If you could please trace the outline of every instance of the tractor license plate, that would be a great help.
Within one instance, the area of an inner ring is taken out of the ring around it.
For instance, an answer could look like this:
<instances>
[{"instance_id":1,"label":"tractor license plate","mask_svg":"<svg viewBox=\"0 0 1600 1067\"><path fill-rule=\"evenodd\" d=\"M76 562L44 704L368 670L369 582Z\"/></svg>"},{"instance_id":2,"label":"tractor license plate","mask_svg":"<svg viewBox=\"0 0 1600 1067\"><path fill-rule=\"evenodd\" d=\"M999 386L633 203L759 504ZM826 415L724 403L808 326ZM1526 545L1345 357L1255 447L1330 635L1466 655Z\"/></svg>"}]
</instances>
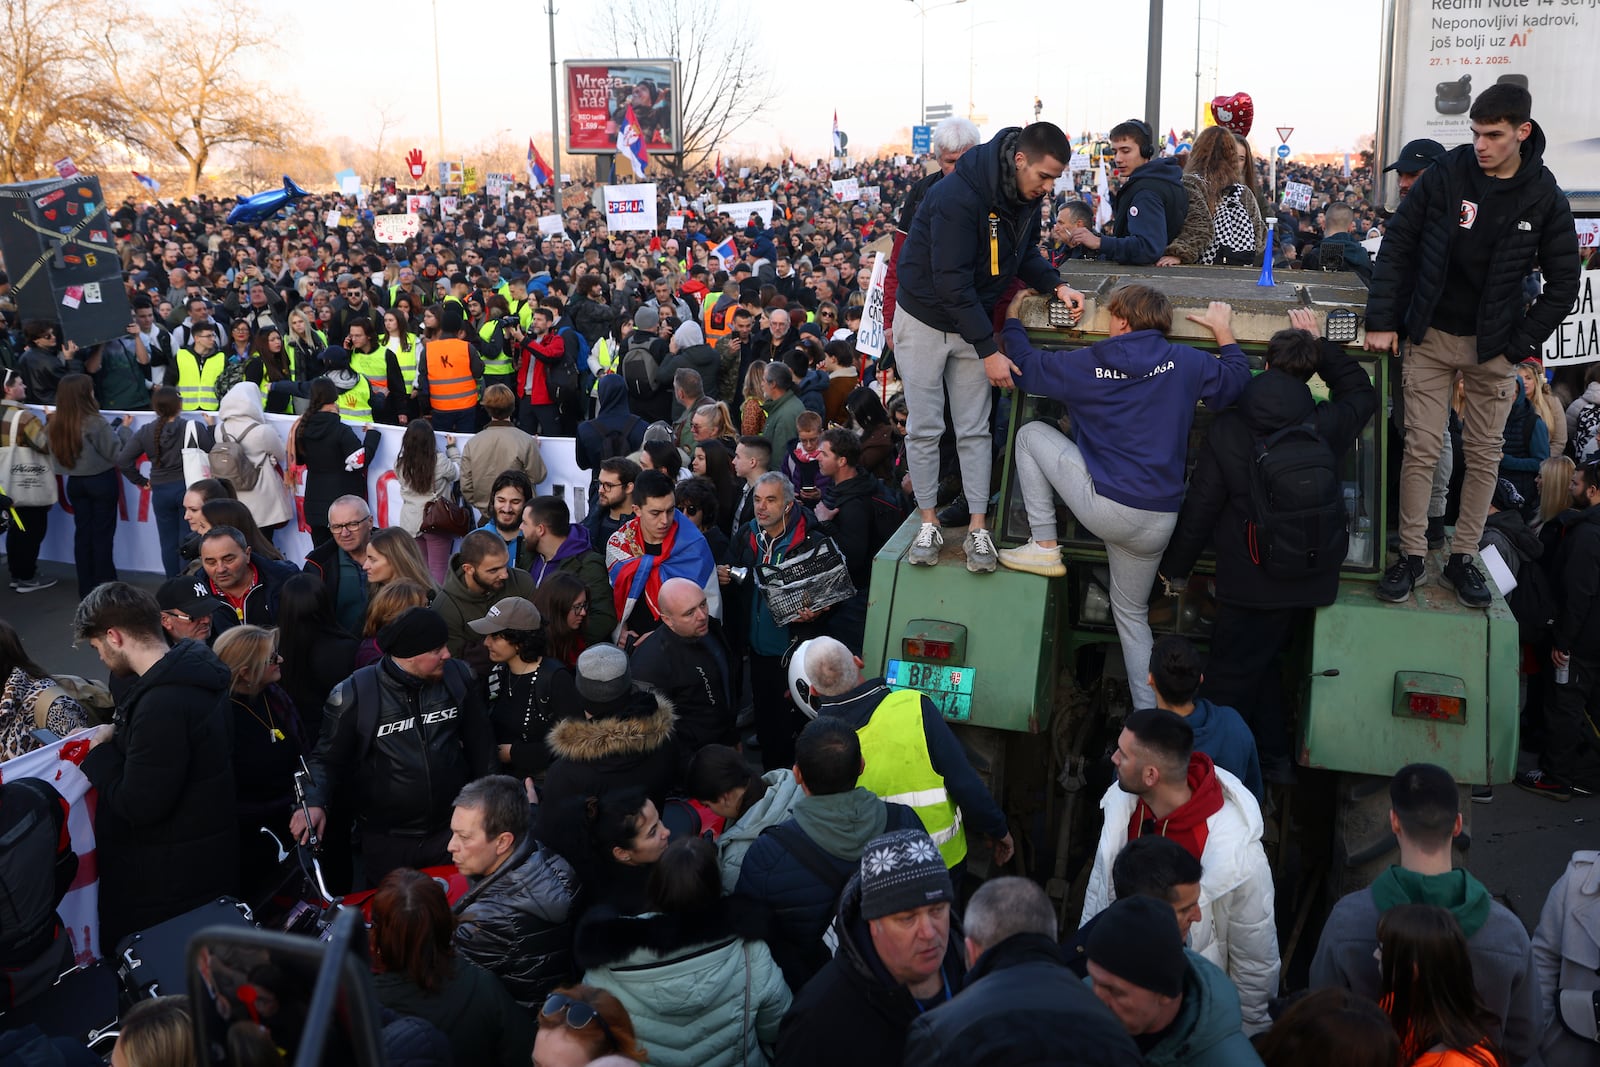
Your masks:
<instances>
[{"instance_id":1,"label":"tractor license plate","mask_svg":"<svg viewBox=\"0 0 1600 1067\"><path fill-rule=\"evenodd\" d=\"M962 722L970 721L972 710L972 699L975 671L965 666L949 666L890 659L887 665L886 680L892 689L916 689L931 699L947 720Z\"/></svg>"}]
</instances>

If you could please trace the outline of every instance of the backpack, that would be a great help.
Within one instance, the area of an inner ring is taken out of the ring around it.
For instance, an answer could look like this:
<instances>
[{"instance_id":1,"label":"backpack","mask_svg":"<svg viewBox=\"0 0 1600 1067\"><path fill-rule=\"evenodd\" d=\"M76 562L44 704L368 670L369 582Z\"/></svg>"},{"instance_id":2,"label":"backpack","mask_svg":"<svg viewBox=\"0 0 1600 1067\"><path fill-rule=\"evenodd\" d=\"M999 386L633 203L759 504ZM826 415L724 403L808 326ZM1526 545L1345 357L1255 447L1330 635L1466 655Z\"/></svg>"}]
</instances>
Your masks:
<instances>
[{"instance_id":1,"label":"backpack","mask_svg":"<svg viewBox=\"0 0 1600 1067\"><path fill-rule=\"evenodd\" d=\"M1310 422L1288 426L1256 441L1250 471L1251 516L1246 530L1251 559L1273 579L1294 580L1328 572L1341 566L1347 554L1349 537L1342 485L1334 452Z\"/></svg>"},{"instance_id":2,"label":"backpack","mask_svg":"<svg viewBox=\"0 0 1600 1067\"><path fill-rule=\"evenodd\" d=\"M1553 631L1553 624L1558 608L1548 575L1538 562L1525 560L1516 573L1517 583L1505 599L1519 625L1519 643L1538 646L1549 642Z\"/></svg>"},{"instance_id":3,"label":"backpack","mask_svg":"<svg viewBox=\"0 0 1600 1067\"><path fill-rule=\"evenodd\" d=\"M557 331L564 340L574 336L577 340L577 356L567 355L561 361L546 369L546 384L557 403L565 402L582 390L581 367L586 367L591 346L585 336L570 326Z\"/></svg>"},{"instance_id":4,"label":"backpack","mask_svg":"<svg viewBox=\"0 0 1600 1067\"><path fill-rule=\"evenodd\" d=\"M620 366L620 372L630 395L639 398L646 398L651 396L657 391L654 379L658 368L657 361L647 344L641 345L636 344L628 349L622 358Z\"/></svg>"},{"instance_id":5,"label":"backpack","mask_svg":"<svg viewBox=\"0 0 1600 1067\"><path fill-rule=\"evenodd\" d=\"M1199 259L1204 264L1250 265L1256 255L1256 233L1254 220L1244 202L1244 197L1250 194L1244 186L1236 183L1224 190L1219 197L1213 216L1213 237Z\"/></svg>"},{"instance_id":6,"label":"backpack","mask_svg":"<svg viewBox=\"0 0 1600 1067\"><path fill-rule=\"evenodd\" d=\"M249 491L256 487L260 475L259 467L249 463L247 454L240 439L228 437L220 420L216 428L215 442L209 453L209 460L213 477L226 478L240 491Z\"/></svg>"},{"instance_id":7,"label":"backpack","mask_svg":"<svg viewBox=\"0 0 1600 1067\"><path fill-rule=\"evenodd\" d=\"M620 428L603 428L597 424L594 428L600 432L602 440L599 457L596 466L608 459L627 456L632 450L628 442L634 428L641 420L636 416L630 414L626 423Z\"/></svg>"}]
</instances>

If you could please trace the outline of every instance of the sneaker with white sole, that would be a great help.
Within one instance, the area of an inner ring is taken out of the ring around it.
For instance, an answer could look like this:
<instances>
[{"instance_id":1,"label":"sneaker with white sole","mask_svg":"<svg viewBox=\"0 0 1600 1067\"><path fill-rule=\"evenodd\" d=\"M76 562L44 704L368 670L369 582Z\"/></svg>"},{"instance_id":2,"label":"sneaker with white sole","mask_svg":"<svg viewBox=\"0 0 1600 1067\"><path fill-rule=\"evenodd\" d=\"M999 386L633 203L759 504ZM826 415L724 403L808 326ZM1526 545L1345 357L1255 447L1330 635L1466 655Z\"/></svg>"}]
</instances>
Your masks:
<instances>
[{"instance_id":1,"label":"sneaker with white sole","mask_svg":"<svg viewBox=\"0 0 1600 1067\"><path fill-rule=\"evenodd\" d=\"M966 569L973 573L991 573L997 569L997 553L990 531L986 528L976 528L969 531L963 543L963 548L966 558Z\"/></svg>"},{"instance_id":2,"label":"sneaker with white sole","mask_svg":"<svg viewBox=\"0 0 1600 1067\"><path fill-rule=\"evenodd\" d=\"M10 582L10 588L20 594L30 593L47 589L53 587L58 584L58 580L53 578L36 577L31 579Z\"/></svg>"},{"instance_id":3,"label":"sneaker with white sole","mask_svg":"<svg viewBox=\"0 0 1600 1067\"><path fill-rule=\"evenodd\" d=\"M943 542L942 532L936 523L923 522L907 553L907 562L914 565L929 566L937 565Z\"/></svg>"},{"instance_id":4,"label":"sneaker with white sole","mask_svg":"<svg viewBox=\"0 0 1600 1067\"><path fill-rule=\"evenodd\" d=\"M1067 573L1059 545L1053 548L1043 548L1031 539L1021 546L1000 550L997 555L1000 564L1011 570L1040 575L1046 577L1060 577Z\"/></svg>"}]
</instances>

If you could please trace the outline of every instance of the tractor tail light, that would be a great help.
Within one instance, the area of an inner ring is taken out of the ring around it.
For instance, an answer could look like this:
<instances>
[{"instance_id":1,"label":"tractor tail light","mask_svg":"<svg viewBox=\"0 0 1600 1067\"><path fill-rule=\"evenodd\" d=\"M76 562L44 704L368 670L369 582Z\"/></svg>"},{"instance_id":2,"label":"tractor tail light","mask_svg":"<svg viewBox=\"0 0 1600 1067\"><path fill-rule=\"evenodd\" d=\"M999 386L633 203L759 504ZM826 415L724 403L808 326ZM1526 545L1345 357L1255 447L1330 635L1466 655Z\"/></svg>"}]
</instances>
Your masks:
<instances>
[{"instance_id":1,"label":"tractor tail light","mask_svg":"<svg viewBox=\"0 0 1600 1067\"><path fill-rule=\"evenodd\" d=\"M903 653L905 658L928 661L947 661L952 658L953 646L951 642L918 638L908 638L903 641Z\"/></svg>"},{"instance_id":2,"label":"tractor tail light","mask_svg":"<svg viewBox=\"0 0 1600 1067\"><path fill-rule=\"evenodd\" d=\"M1454 721L1462 718L1464 702L1460 697L1421 693L1410 693L1407 699L1407 707L1410 715L1415 718Z\"/></svg>"}]
</instances>

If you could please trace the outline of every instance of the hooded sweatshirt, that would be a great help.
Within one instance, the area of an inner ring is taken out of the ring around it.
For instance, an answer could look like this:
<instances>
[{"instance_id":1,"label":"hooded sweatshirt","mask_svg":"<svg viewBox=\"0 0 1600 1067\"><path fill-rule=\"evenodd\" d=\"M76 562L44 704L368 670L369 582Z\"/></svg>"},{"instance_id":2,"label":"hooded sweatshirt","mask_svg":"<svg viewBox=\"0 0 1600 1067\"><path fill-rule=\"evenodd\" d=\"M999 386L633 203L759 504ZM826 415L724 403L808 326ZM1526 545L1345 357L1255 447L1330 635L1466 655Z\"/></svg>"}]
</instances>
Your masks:
<instances>
[{"instance_id":1,"label":"hooded sweatshirt","mask_svg":"<svg viewBox=\"0 0 1600 1067\"><path fill-rule=\"evenodd\" d=\"M1566 413L1570 449L1580 462L1588 462L1600 449L1600 381L1588 383L1583 394L1568 407Z\"/></svg>"},{"instance_id":2,"label":"hooded sweatshirt","mask_svg":"<svg viewBox=\"0 0 1600 1067\"><path fill-rule=\"evenodd\" d=\"M741 866L746 854L765 829L789 818L796 802L804 795L791 770L780 768L766 773L761 777L768 787L762 797L725 829L717 841L724 893L732 893L739 879Z\"/></svg>"},{"instance_id":3,"label":"hooded sweatshirt","mask_svg":"<svg viewBox=\"0 0 1600 1067\"><path fill-rule=\"evenodd\" d=\"M1259 1067L1262 1062L1241 1028L1241 1008L1238 994L1226 973L1197 953L1186 949L1185 953L1189 966L1183 982L1183 1002L1172 1024L1149 1044L1149 1038L1137 1039L1150 1067Z\"/></svg>"},{"instance_id":4,"label":"hooded sweatshirt","mask_svg":"<svg viewBox=\"0 0 1600 1067\"><path fill-rule=\"evenodd\" d=\"M1113 198L1114 208L1113 236L1101 238L1100 251L1101 257L1112 262L1137 265L1154 264L1181 231L1188 209L1188 195L1182 184L1183 164L1175 157L1158 157L1136 167Z\"/></svg>"},{"instance_id":5,"label":"hooded sweatshirt","mask_svg":"<svg viewBox=\"0 0 1600 1067\"><path fill-rule=\"evenodd\" d=\"M1223 795L1211 758L1202 751L1191 752L1187 778L1191 798L1164 819L1158 819L1142 797L1135 806L1129 821L1128 837L1130 841L1147 834L1154 834L1176 841L1198 860L1202 859L1208 835L1207 820L1223 807Z\"/></svg>"},{"instance_id":6,"label":"hooded sweatshirt","mask_svg":"<svg viewBox=\"0 0 1600 1067\"><path fill-rule=\"evenodd\" d=\"M489 663L481 635L470 629L468 623L484 618L492 606L504 598L516 596L531 600L537 587L528 572L512 567L508 568L507 584L499 590L480 591L468 585L464 577L461 554L457 553L450 561L450 571L440 596L435 599L433 607L446 621L449 636L448 647L452 656L464 659L481 678L487 675Z\"/></svg>"},{"instance_id":7,"label":"hooded sweatshirt","mask_svg":"<svg viewBox=\"0 0 1600 1067\"><path fill-rule=\"evenodd\" d=\"M1218 356L1169 342L1158 330L1141 330L1102 340L1080 350L1047 352L1034 348L1019 320L1008 319L1003 330L1006 354L1022 370L1020 386L1026 393L1050 397L1065 403L1071 416L1073 435L1098 495L1139 510L1176 513L1182 504L1188 439L1197 396L1215 411L1233 403L1250 381L1249 361L1238 344L1222 345Z\"/></svg>"}]
</instances>

